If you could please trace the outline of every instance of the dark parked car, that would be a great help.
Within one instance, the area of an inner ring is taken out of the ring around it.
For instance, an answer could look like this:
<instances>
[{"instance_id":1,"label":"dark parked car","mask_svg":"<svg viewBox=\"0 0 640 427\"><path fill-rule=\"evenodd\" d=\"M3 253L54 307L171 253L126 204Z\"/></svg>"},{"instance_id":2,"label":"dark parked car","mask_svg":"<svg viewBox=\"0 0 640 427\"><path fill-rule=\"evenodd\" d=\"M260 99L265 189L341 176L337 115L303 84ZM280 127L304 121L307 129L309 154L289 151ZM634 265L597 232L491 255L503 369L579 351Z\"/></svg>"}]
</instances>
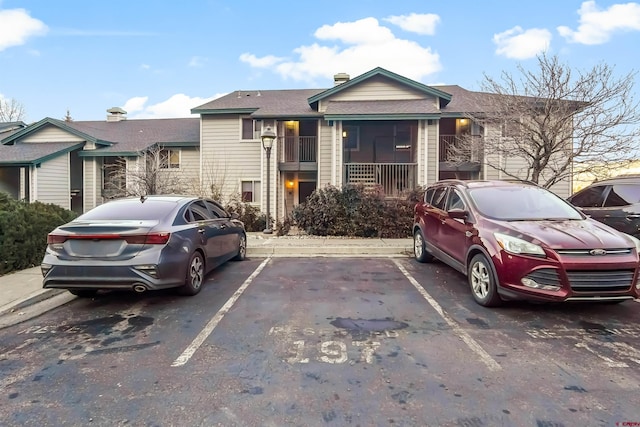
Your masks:
<instances>
[{"instance_id":1,"label":"dark parked car","mask_svg":"<svg viewBox=\"0 0 640 427\"><path fill-rule=\"evenodd\" d=\"M549 191L534 185L501 181L468 181L446 180L435 184L426 190L423 202L416 204L413 230L415 258L422 263L438 258L467 276L472 294L477 303L486 306L494 306L511 299L528 299L544 301L601 301L614 303L636 298L640 295L639 254L640 241L583 215L579 210Z\"/></svg>"},{"instance_id":2,"label":"dark parked car","mask_svg":"<svg viewBox=\"0 0 640 427\"><path fill-rule=\"evenodd\" d=\"M139 198L127 198L111 201L96 207L72 221L53 230L48 236L46 253L42 261L43 287L67 289L77 296L91 296L101 289L122 289L140 292L176 287L181 294L194 295L200 292L206 273L230 259L243 260L246 254L246 235L243 223L228 213L215 201L193 197L175 196L150 196Z\"/></svg>"},{"instance_id":3,"label":"dark parked car","mask_svg":"<svg viewBox=\"0 0 640 427\"><path fill-rule=\"evenodd\" d=\"M623 176L597 182L592 184L571 196L568 200L575 206L580 207L585 214L618 230L640 239L640 176Z\"/></svg>"}]
</instances>

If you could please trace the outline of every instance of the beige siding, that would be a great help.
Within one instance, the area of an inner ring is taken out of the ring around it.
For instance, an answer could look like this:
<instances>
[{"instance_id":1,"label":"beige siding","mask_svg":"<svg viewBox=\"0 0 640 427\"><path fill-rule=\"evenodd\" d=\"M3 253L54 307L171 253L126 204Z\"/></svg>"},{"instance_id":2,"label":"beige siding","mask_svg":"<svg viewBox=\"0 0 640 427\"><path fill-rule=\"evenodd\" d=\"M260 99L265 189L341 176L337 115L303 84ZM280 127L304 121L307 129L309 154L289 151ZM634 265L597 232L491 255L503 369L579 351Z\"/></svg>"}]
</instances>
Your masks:
<instances>
[{"instance_id":1,"label":"beige siding","mask_svg":"<svg viewBox=\"0 0 640 427\"><path fill-rule=\"evenodd\" d=\"M426 178L426 182L421 183L424 185L429 185L434 183L438 180L439 172L439 125L437 120L428 120L426 126L427 139Z\"/></svg>"},{"instance_id":2,"label":"beige siding","mask_svg":"<svg viewBox=\"0 0 640 427\"><path fill-rule=\"evenodd\" d=\"M238 125L238 115L213 116L202 116L201 127L201 154L200 158L201 178L201 189L204 195L210 195L210 189L212 185L220 187L225 198L229 198L240 193L240 182L244 179L253 179L261 175L262 165L265 156L260 141L240 142L240 129ZM277 151L277 147L272 148L272 166L276 165L275 159ZM263 184L263 201L266 196L265 182ZM275 192L272 188L272 200ZM276 206L273 202L271 206Z\"/></svg>"},{"instance_id":3,"label":"beige siding","mask_svg":"<svg viewBox=\"0 0 640 427\"><path fill-rule=\"evenodd\" d=\"M393 100L422 99L425 97L424 93L411 88L394 81L380 77L375 77L341 91L330 97L329 101L352 101L375 100ZM321 112L325 110L326 103L322 103L320 107Z\"/></svg>"},{"instance_id":4,"label":"beige siding","mask_svg":"<svg viewBox=\"0 0 640 427\"><path fill-rule=\"evenodd\" d=\"M69 166L69 155L65 154L43 163L40 168L35 169L37 176L37 200L44 203L53 203L70 210Z\"/></svg>"},{"instance_id":5,"label":"beige siding","mask_svg":"<svg viewBox=\"0 0 640 427\"><path fill-rule=\"evenodd\" d=\"M56 142L67 142L84 141L83 139L52 125L48 125L41 129L20 139L20 143L33 143Z\"/></svg>"},{"instance_id":6,"label":"beige siding","mask_svg":"<svg viewBox=\"0 0 640 427\"><path fill-rule=\"evenodd\" d=\"M319 136L318 177L317 187L321 188L328 184L333 182L332 171L333 152L332 148L333 136L333 128L328 125L328 122L322 120L320 127Z\"/></svg>"},{"instance_id":7,"label":"beige siding","mask_svg":"<svg viewBox=\"0 0 640 427\"><path fill-rule=\"evenodd\" d=\"M83 161L83 213L89 210L95 206L95 197L96 191L100 190L96 188L95 181L95 158L84 158Z\"/></svg>"},{"instance_id":8,"label":"beige siding","mask_svg":"<svg viewBox=\"0 0 640 427\"><path fill-rule=\"evenodd\" d=\"M184 183L186 189L192 194L194 188L195 189L199 187L199 175L200 153L199 149L195 148L182 148L181 151L180 165L181 173L181 179Z\"/></svg>"}]
</instances>

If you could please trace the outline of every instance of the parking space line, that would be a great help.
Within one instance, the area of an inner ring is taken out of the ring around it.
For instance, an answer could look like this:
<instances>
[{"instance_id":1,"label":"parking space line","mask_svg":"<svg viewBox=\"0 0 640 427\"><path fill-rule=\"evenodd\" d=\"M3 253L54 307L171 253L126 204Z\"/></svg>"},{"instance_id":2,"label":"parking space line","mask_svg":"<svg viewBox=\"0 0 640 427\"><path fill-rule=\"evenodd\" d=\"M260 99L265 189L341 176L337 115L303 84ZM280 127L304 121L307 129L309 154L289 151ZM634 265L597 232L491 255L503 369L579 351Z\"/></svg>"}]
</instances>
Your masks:
<instances>
[{"instance_id":1,"label":"parking space line","mask_svg":"<svg viewBox=\"0 0 640 427\"><path fill-rule=\"evenodd\" d=\"M254 278L258 275L270 260L270 256L263 261L221 308L207 324L201 332L196 337L192 342L183 352L171 365L173 367L177 367L185 365L190 359L196 351L213 331L214 329L237 300L250 284Z\"/></svg>"},{"instance_id":2,"label":"parking space line","mask_svg":"<svg viewBox=\"0 0 640 427\"><path fill-rule=\"evenodd\" d=\"M453 330L455 334L461 338L473 352L477 354L490 370L494 371L501 370L501 366L470 336L447 314L437 302L402 265L399 260L394 259L392 260L398 268L423 297L438 313L447 323Z\"/></svg>"}]
</instances>

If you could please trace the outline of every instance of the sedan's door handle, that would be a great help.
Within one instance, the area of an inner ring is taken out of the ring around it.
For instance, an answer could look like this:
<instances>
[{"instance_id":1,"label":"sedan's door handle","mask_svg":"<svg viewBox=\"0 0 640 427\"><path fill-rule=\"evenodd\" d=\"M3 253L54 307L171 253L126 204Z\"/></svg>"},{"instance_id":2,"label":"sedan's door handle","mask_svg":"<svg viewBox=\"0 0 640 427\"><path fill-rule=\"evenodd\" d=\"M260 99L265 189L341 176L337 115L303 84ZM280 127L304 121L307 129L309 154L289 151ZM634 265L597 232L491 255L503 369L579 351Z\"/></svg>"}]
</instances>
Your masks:
<instances>
[{"instance_id":1,"label":"sedan's door handle","mask_svg":"<svg viewBox=\"0 0 640 427\"><path fill-rule=\"evenodd\" d=\"M203 228L199 229L198 228L198 233L203 234L205 233L205 229L201 229Z\"/></svg>"}]
</instances>

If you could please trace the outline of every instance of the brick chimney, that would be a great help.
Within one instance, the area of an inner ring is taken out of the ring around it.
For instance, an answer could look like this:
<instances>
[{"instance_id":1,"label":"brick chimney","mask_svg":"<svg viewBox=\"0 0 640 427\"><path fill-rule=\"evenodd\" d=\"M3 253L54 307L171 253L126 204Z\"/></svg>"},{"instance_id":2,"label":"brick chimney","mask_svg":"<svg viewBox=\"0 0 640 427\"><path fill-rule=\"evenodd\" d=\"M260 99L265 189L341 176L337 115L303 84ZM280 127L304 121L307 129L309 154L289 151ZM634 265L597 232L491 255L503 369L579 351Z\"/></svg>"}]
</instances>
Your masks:
<instances>
[{"instance_id":1,"label":"brick chimney","mask_svg":"<svg viewBox=\"0 0 640 427\"><path fill-rule=\"evenodd\" d=\"M118 107L114 107L107 110L108 113L107 118L107 122L117 122L121 121L126 120L126 116L127 112L124 110Z\"/></svg>"}]
</instances>

